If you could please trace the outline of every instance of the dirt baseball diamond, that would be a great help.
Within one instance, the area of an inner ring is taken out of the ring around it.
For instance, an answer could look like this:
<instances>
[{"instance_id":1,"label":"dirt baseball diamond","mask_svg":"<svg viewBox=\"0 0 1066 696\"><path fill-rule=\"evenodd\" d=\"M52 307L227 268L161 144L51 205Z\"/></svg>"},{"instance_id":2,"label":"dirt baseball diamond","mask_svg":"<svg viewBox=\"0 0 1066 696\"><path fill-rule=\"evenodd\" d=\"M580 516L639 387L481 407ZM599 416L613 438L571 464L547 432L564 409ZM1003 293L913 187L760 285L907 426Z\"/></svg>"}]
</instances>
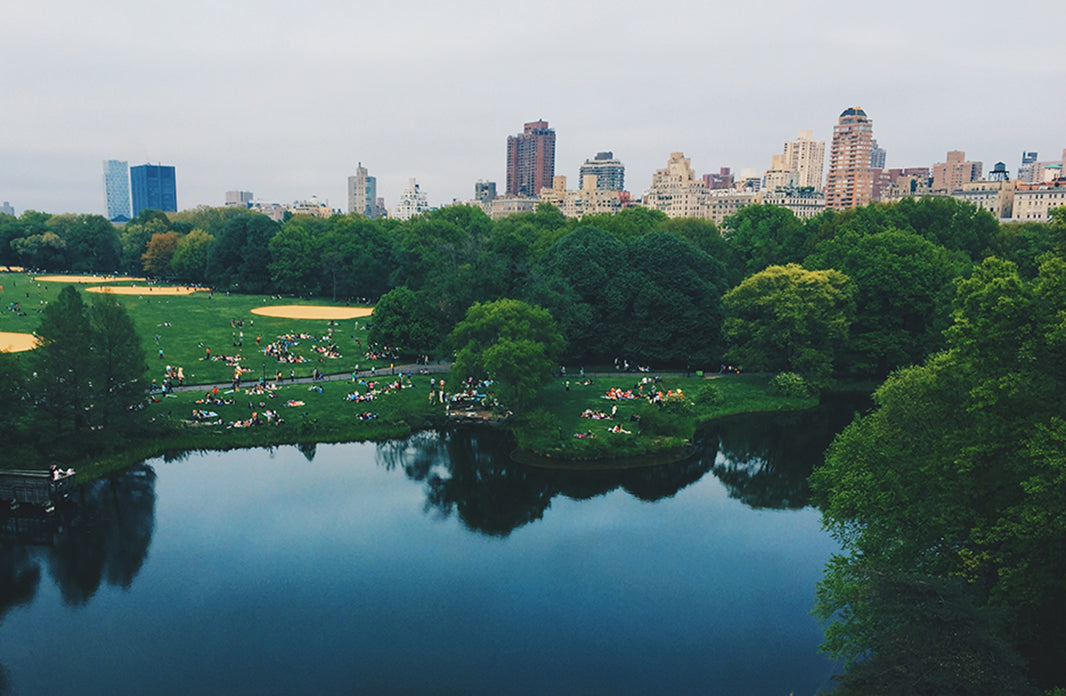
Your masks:
<instances>
[{"instance_id":1,"label":"dirt baseball diamond","mask_svg":"<svg viewBox=\"0 0 1066 696\"><path fill-rule=\"evenodd\" d=\"M36 345L37 338L31 334L22 333L0 332L0 352L19 352L32 350Z\"/></svg>"},{"instance_id":2,"label":"dirt baseball diamond","mask_svg":"<svg viewBox=\"0 0 1066 696\"><path fill-rule=\"evenodd\" d=\"M344 307L301 305L279 305L252 309L251 312L258 315L281 318L300 319L317 319L334 320L351 319L369 316L373 313L373 307Z\"/></svg>"},{"instance_id":3,"label":"dirt baseball diamond","mask_svg":"<svg viewBox=\"0 0 1066 696\"><path fill-rule=\"evenodd\" d=\"M206 289L180 286L169 287L147 286L96 286L87 288L86 292L125 295L145 295L150 296L187 295L200 291L206 291Z\"/></svg>"},{"instance_id":4,"label":"dirt baseball diamond","mask_svg":"<svg viewBox=\"0 0 1066 696\"><path fill-rule=\"evenodd\" d=\"M139 282L144 282L145 278L138 277L118 276L90 275L44 275L33 277L33 281L50 282L63 282L81 284L95 283L126 282L134 281Z\"/></svg>"}]
</instances>

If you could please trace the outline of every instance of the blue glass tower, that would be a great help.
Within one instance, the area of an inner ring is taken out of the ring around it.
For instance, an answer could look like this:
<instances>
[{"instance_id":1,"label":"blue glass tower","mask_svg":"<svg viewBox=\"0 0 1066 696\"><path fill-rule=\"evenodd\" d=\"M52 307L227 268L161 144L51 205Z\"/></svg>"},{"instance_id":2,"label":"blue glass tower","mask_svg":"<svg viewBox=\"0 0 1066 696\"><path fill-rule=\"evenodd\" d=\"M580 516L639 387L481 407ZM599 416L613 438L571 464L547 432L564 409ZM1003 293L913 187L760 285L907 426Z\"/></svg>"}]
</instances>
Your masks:
<instances>
[{"instance_id":1,"label":"blue glass tower","mask_svg":"<svg viewBox=\"0 0 1066 696\"><path fill-rule=\"evenodd\" d=\"M106 160L103 165L104 176L105 198L108 219L113 222L127 222L131 218L129 172L128 162L119 160Z\"/></svg>"},{"instance_id":2,"label":"blue glass tower","mask_svg":"<svg viewBox=\"0 0 1066 696\"><path fill-rule=\"evenodd\" d=\"M130 177L132 197L132 211L135 218L142 210L151 209L167 212L177 212L175 167L171 166L155 165L147 164L130 168Z\"/></svg>"}]
</instances>

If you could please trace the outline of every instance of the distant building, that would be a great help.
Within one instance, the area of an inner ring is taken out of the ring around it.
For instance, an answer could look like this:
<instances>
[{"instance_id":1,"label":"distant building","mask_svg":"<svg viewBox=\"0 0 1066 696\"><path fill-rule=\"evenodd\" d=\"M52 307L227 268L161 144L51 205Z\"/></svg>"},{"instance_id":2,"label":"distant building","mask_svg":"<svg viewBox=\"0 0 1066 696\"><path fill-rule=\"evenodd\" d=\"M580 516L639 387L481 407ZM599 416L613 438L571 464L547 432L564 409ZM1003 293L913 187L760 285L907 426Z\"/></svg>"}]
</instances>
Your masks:
<instances>
[{"instance_id":1,"label":"distant building","mask_svg":"<svg viewBox=\"0 0 1066 696\"><path fill-rule=\"evenodd\" d=\"M415 178L409 178L403 190L399 201L395 207L389 211L389 217L402 220L408 220L416 215L426 212L430 210L427 196L421 189Z\"/></svg>"},{"instance_id":2,"label":"distant building","mask_svg":"<svg viewBox=\"0 0 1066 696\"><path fill-rule=\"evenodd\" d=\"M497 220L515 214L532 212L535 210L539 200L534 198L515 196L504 196L495 198L490 205L489 215L492 220Z\"/></svg>"},{"instance_id":3,"label":"distant building","mask_svg":"<svg viewBox=\"0 0 1066 696\"><path fill-rule=\"evenodd\" d=\"M719 189L708 192L708 210L704 217L713 221L720 226L726 218L738 212L741 208L751 205L761 204L763 194L759 191L749 188L747 189Z\"/></svg>"},{"instance_id":4,"label":"distant building","mask_svg":"<svg viewBox=\"0 0 1066 696\"><path fill-rule=\"evenodd\" d=\"M710 214L710 192L701 180L697 180L688 160L681 152L675 152L670 155L666 167L658 170L654 173L651 186L645 193L641 203L646 207L664 212L668 217L690 217L707 218Z\"/></svg>"},{"instance_id":5,"label":"distant building","mask_svg":"<svg viewBox=\"0 0 1066 696\"><path fill-rule=\"evenodd\" d=\"M127 161L113 160L105 160L103 164L103 175L105 198L106 214L109 220L115 223L123 223L131 220L130 172Z\"/></svg>"},{"instance_id":6,"label":"distant building","mask_svg":"<svg viewBox=\"0 0 1066 696\"><path fill-rule=\"evenodd\" d=\"M496 183L492 181L484 181L480 180L475 183L475 200L479 202L484 206L489 205L497 196L496 187Z\"/></svg>"},{"instance_id":7,"label":"distant building","mask_svg":"<svg viewBox=\"0 0 1066 696\"><path fill-rule=\"evenodd\" d=\"M170 212L177 212L176 185L175 168L171 166L145 164L129 168L132 199L132 212L135 218L142 210L149 209Z\"/></svg>"},{"instance_id":8,"label":"distant building","mask_svg":"<svg viewBox=\"0 0 1066 696\"><path fill-rule=\"evenodd\" d=\"M826 204L828 208L843 209L863 206L872 201L873 181L871 169L871 151L873 146L872 121L861 108L851 107L842 112L834 128L826 186Z\"/></svg>"},{"instance_id":9,"label":"distant building","mask_svg":"<svg viewBox=\"0 0 1066 696\"><path fill-rule=\"evenodd\" d=\"M330 208L328 201L321 203L314 194L310 200L297 201L287 207L288 212L290 212L294 215L309 215L314 217L329 218L335 211Z\"/></svg>"},{"instance_id":10,"label":"distant building","mask_svg":"<svg viewBox=\"0 0 1066 696\"><path fill-rule=\"evenodd\" d=\"M249 191L230 190L225 193L225 207L234 207L249 208L253 202L253 193Z\"/></svg>"},{"instance_id":11,"label":"distant building","mask_svg":"<svg viewBox=\"0 0 1066 696\"><path fill-rule=\"evenodd\" d=\"M906 197L919 197L930 195L932 191L931 186L932 181L928 167L913 167L911 168L873 169L872 174L873 189L872 200L885 202Z\"/></svg>"},{"instance_id":12,"label":"distant building","mask_svg":"<svg viewBox=\"0 0 1066 696\"><path fill-rule=\"evenodd\" d=\"M708 190L723 189L730 189L734 188L734 176L731 172L731 169L727 167L722 167L717 174L705 174L702 178L704 184Z\"/></svg>"},{"instance_id":13,"label":"distant building","mask_svg":"<svg viewBox=\"0 0 1066 696\"><path fill-rule=\"evenodd\" d=\"M1025 183L1046 183L1051 182L1063 176L1063 168L1066 163L1066 151L1064 149L1061 160L1055 160L1037 161L1037 152L1023 153L1023 162L1018 172L1018 181Z\"/></svg>"},{"instance_id":14,"label":"distant building","mask_svg":"<svg viewBox=\"0 0 1066 696\"><path fill-rule=\"evenodd\" d=\"M876 139L872 139L871 142L871 163L870 165L872 169L885 169L887 154L886 150L878 146Z\"/></svg>"},{"instance_id":15,"label":"distant building","mask_svg":"<svg viewBox=\"0 0 1066 696\"><path fill-rule=\"evenodd\" d=\"M595 175L598 189L602 190L619 191L624 190L624 164L613 157L613 152L598 152L593 160L586 160L579 170L580 180L584 182L584 177L588 175Z\"/></svg>"},{"instance_id":16,"label":"distant building","mask_svg":"<svg viewBox=\"0 0 1066 696\"><path fill-rule=\"evenodd\" d=\"M946 162L934 164L932 168L932 190L951 194L962 189L963 184L981 180L983 171L983 163L979 161L965 161L965 151L949 151L947 155Z\"/></svg>"},{"instance_id":17,"label":"distant building","mask_svg":"<svg viewBox=\"0 0 1066 696\"><path fill-rule=\"evenodd\" d=\"M506 190L507 196L522 196L537 197L543 188L550 188L554 177L555 143L556 138L555 131L549 128L547 121L539 120L525 124L523 133L516 136L507 136Z\"/></svg>"},{"instance_id":18,"label":"distant building","mask_svg":"<svg viewBox=\"0 0 1066 696\"><path fill-rule=\"evenodd\" d=\"M0 204L0 214L5 214L15 216L15 211L14 207L10 205L9 201L4 201L2 206Z\"/></svg>"},{"instance_id":19,"label":"distant building","mask_svg":"<svg viewBox=\"0 0 1066 696\"><path fill-rule=\"evenodd\" d=\"M793 174L793 185L798 188L809 188L817 192L823 191L823 176L825 157L825 142L813 140L812 130L801 130L797 139L786 143L784 154L786 163Z\"/></svg>"},{"instance_id":20,"label":"distant building","mask_svg":"<svg viewBox=\"0 0 1066 696\"><path fill-rule=\"evenodd\" d=\"M1014 197L1012 219L1018 221L1046 221L1050 219L1051 211L1057 208L1066 206L1066 178L1060 178L1049 182L1036 182L1030 183L1018 182Z\"/></svg>"},{"instance_id":21,"label":"distant building","mask_svg":"<svg viewBox=\"0 0 1066 696\"><path fill-rule=\"evenodd\" d=\"M790 188L795 186L795 174L790 165L786 155L773 155L771 158L771 167L765 172L763 180L763 187L768 191Z\"/></svg>"},{"instance_id":22,"label":"distant building","mask_svg":"<svg viewBox=\"0 0 1066 696\"><path fill-rule=\"evenodd\" d=\"M1005 179L997 180L983 180L974 182L964 183L960 190L952 192L951 197L972 203L980 208L988 211L999 220L1007 220L1013 216L1013 207L1015 195L1016 182Z\"/></svg>"},{"instance_id":23,"label":"distant building","mask_svg":"<svg viewBox=\"0 0 1066 696\"><path fill-rule=\"evenodd\" d=\"M581 217L585 215L602 213L613 214L618 212L623 208L622 190L599 189L596 174L587 174L582 179L582 188L571 191L566 189L567 180L565 176L554 176L552 189L542 189L540 200L555 205L567 217Z\"/></svg>"},{"instance_id":24,"label":"distant building","mask_svg":"<svg viewBox=\"0 0 1066 696\"><path fill-rule=\"evenodd\" d=\"M1021 165L1019 166L1017 179L1021 182L1029 183L1033 181L1035 165L1038 159L1038 152L1034 151L1027 151L1022 153Z\"/></svg>"},{"instance_id":25,"label":"distant building","mask_svg":"<svg viewBox=\"0 0 1066 696\"><path fill-rule=\"evenodd\" d=\"M348 199L348 212L361 214L372 219L385 215L385 209L382 199L377 196L376 183L376 177L368 176L368 170L359 162L356 169L356 174L348 177L347 191Z\"/></svg>"},{"instance_id":26,"label":"distant building","mask_svg":"<svg viewBox=\"0 0 1066 696\"><path fill-rule=\"evenodd\" d=\"M816 191L808 187L792 189L779 189L773 192L765 191L761 193L761 203L785 208L791 211L799 218L808 219L817 215L824 211L826 207L824 192Z\"/></svg>"}]
</instances>

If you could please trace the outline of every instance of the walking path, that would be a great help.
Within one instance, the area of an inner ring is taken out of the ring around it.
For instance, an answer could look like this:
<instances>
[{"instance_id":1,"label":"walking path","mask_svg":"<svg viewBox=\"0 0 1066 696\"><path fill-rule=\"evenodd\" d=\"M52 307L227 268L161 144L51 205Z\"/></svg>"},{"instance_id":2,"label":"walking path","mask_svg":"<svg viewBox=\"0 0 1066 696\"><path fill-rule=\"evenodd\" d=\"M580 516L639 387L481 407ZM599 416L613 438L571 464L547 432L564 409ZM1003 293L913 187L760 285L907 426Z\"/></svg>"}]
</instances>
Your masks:
<instances>
[{"instance_id":1,"label":"walking path","mask_svg":"<svg viewBox=\"0 0 1066 696\"><path fill-rule=\"evenodd\" d=\"M409 371L412 375L447 373L450 369L452 363L434 363L429 365L417 364L396 365L392 368L386 367L378 368L373 372L369 369L360 370L354 374L359 378L386 379L391 376L405 374ZM292 384L311 384L319 382L346 381L352 381L353 371L348 372L325 375L316 380L309 376L292 379L284 376L281 380L267 379L267 383L275 383L281 386ZM188 384L172 388L171 392L190 392L210 390L216 386L219 390L232 388L233 382L228 381L223 383L211 384ZM241 381L241 387L250 387L259 383L259 376L253 379Z\"/></svg>"}]
</instances>

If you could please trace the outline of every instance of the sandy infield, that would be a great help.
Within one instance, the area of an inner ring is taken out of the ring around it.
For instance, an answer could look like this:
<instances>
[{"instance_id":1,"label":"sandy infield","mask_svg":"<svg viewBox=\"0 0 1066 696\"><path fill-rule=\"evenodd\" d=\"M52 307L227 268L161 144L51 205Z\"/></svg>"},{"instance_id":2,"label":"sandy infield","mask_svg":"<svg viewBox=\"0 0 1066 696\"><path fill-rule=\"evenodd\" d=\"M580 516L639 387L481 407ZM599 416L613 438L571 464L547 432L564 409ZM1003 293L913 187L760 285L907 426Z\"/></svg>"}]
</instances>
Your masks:
<instances>
[{"instance_id":1,"label":"sandy infield","mask_svg":"<svg viewBox=\"0 0 1066 696\"><path fill-rule=\"evenodd\" d=\"M85 288L87 292L123 295L142 295L155 296L178 295L188 295L198 291L206 291L206 290L187 287L168 287L146 286L96 286Z\"/></svg>"},{"instance_id":2,"label":"sandy infield","mask_svg":"<svg viewBox=\"0 0 1066 696\"><path fill-rule=\"evenodd\" d=\"M304 319L320 319L333 320L350 319L370 316L373 312L373 307L343 307L296 305L283 305L251 309L252 314L281 318Z\"/></svg>"},{"instance_id":3,"label":"sandy infield","mask_svg":"<svg viewBox=\"0 0 1066 696\"><path fill-rule=\"evenodd\" d=\"M117 277L103 276L81 275L46 275L33 277L35 281L50 282L58 282L79 283L83 284L90 283L119 282L127 282L131 281L144 282L146 278L132 277Z\"/></svg>"},{"instance_id":4,"label":"sandy infield","mask_svg":"<svg viewBox=\"0 0 1066 696\"><path fill-rule=\"evenodd\" d=\"M31 334L21 333L0 332L0 352L19 352L31 350L35 347L36 341L36 337Z\"/></svg>"}]
</instances>

